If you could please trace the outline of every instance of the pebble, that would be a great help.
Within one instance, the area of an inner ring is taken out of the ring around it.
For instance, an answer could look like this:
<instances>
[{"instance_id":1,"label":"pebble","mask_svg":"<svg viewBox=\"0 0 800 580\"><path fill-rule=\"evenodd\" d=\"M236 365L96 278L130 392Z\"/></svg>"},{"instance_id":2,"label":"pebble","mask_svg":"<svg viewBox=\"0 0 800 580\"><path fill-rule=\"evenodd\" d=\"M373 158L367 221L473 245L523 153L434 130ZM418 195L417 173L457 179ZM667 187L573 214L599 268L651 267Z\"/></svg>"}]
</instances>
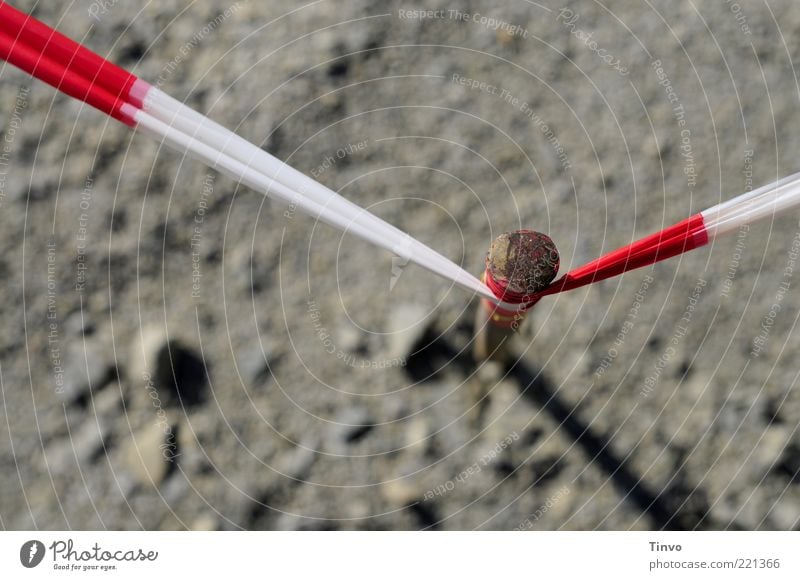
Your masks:
<instances>
[{"instance_id":1,"label":"pebble","mask_svg":"<svg viewBox=\"0 0 800 580\"><path fill-rule=\"evenodd\" d=\"M754 473L753 474L758 480L767 471L773 468L779 461L784 452L787 448L791 435L791 430L781 426L771 426L765 430L751 458Z\"/></svg>"},{"instance_id":2,"label":"pebble","mask_svg":"<svg viewBox=\"0 0 800 580\"><path fill-rule=\"evenodd\" d=\"M272 279L270 268L271 258L262 248L244 244L236 247L231 251L230 262L233 268L232 276L238 289L248 296L252 296L268 287Z\"/></svg>"},{"instance_id":3,"label":"pebble","mask_svg":"<svg viewBox=\"0 0 800 580\"><path fill-rule=\"evenodd\" d=\"M172 505L179 501L181 497L185 496L190 490L189 483L186 478L182 474L178 473L176 477L172 477L166 480L161 490L161 494L166 504Z\"/></svg>"},{"instance_id":4,"label":"pebble","mask_svg":"<svg viewBox=\"0 0 800 580\"><path fill-rule=\"evenodd\" d=\"M186 422L185 416L178 428L177 438L180 455L181 469L186 473L195 474L201 472L209 466L209 461L204 452L198 439L204 437L210 437L213 432L213 428L208 420L203 421L199 415L192 419L191 425Z\"/></svg>"},{"instance_id":5,"label":"pebble","mask_svg":"<svg viewBox=\"0 0 800 580\"><path fill-rule=\"evenodd\" d=\"M423 493L419 486L414 484L409 478L404 478L386 482L380 486L381 494L388 504L392 506L399 506L403 507L414 503L422 499Z\"/></svg>"},{"instance_id":6,"label":"pebble","mask_svg":"<svg viewBox=\"0 0 800 580\"><path fill-rule=\"evenodd\" d=\"M171 472L175 462L179 458L175 435L177 425L173 423L162 423L154 421L137 432L127 442L122 452L124 463L140 485L160 485Z\"/></svg>"},{"instance_id":7,"label":"pebble","mask_svg":"<svg viewBox=\"0 0 800 580\"><path fill-rule=\"evenodd\" d=\"M116 382L112 382L108 386L92 397L91 404L94 408L94 413L98 418L102 418L106 420L110 420L117 416L122 410L122 396L120 384Z\"/></svg>"},{"instance_id":8,"label":"pebble","mask_svg":"<svg viewBox=\"0 0 800 580\"><path fill-rule=\"evenodd\" d=\"M237 364L240 375L246 384L253 384L268 376L269 376L269 363L271 356L271 350L267 345L259 344L255 345L241 353L237 360Z\"/></svg>"},{"instance_id":9,"label":"pebble","mask_svg":"<svg viewBox=\"0 0 800 580\"><path fill-rule=\"evenodd\" d=\"M779 473L793 482L800 480L800 446L794 441L787 444L781 454L777 469Z\"/></svg>"},{"instance_id":10,"label":"pebble","mask_svg":"<svg viewBox=\"0 0 800 580\"><path fill-rule=\"evenodd\" d=\"M800 502L787 493L772 507L768 520L772 525L768 528L784 531L790 531L800 529Z\"/></svg>"},{"instance_id":11,"label":"pebble","mask_svg":"<svg viewBox=\"0 0 800 580\"><path fill-rule=\"evenodd\" d=\"M416 415L405 422L405 428L404 432L405 436L405 451L425 455L431 447L433 440L431 436L431 430L430 425L426 419L420 415Z\"/></svg>"},{"instance_id":12,"label":"pebble","mask_svg":"<svg viewBox=\"0 0 800 580\"><path fill-rule=\"evenodd\" d=\"M424 345L420 344L429 329L435 325L435 318L428 309L418 304L405 303L392 307L387 326L387 332L386 359L406 359Z\"/></svg>"},{"instance_id":13,"label":"pebble","mask_svg":"<svg viewBox=\"0 0 800 580\"><path fill-rule=\"evenodd\" d=\"M194 531L219 531L219 521L216 515L210 514L203 514L194 519L190 525L190 529Z\"/></svg>"},{"instance_id":14,"label":"pebble","mask_svg":"<svg viewBox=\"0 0 800 580\"><path fill-rule=\"evenodd\" d=\"M93 334L95 327L93 323L89 319L89 313L85 311L82 312L79 310L68 315L64 321L63 326L67 333L74 336L87 336Z\"/></svg>"},{"instance_id":15,"label":"pebble","mask_svg":"<svg viewBox=\"0 0 800 580\"><path fill-rule=\"evenodd\" d=\"M87 341L84 345L68 347L64 362L64 382L62 391L59 395L66 404L85 403L92 391L99 391L113 376L113 365L107 357L105 352L96 343Z\"/></svg>"},{"instance_id":16,"label":"pebble","mask_svg":"<svg viewBox=\"0 0 800 580\"><path fill-rule=\"evenodd\" d=\"M53 475L61 475L84 468L87 462L102 452L104 443L111 432L111 421L100 417L93 417L85 420L78 430L71 433L71 438L67 435L49 446L46 452L47 467Z\"/></svg>"},{"instance_id":17,"label":"pebble","mask_svg":"<svg viewBox=\"0 0 800 580\"><path fill-rule=\"evenodd\" d=\"M299 531L303 529L304 519L296 515L288 513L282 513L277 519L274 526L276 531Z\"/></svg>"},{"instance_id":18,"label":"pebble","mask_svg":"<svg viewBox=\"0 0 800 580\"><path fill-rule=\"evenodd\" d=\"M330 438L335 447L341 449L345 446L354 444L367 434L373 429L373 423L368 412L364 407L356 406L343 408L329 428Z\"/></svg>"},{"instance_id":19,"label":"pebble","mask_svg":"<svg viewBox=\"0 0 800 580\"><path fill-rule=\"evenodd\" d=\"M157 369L159 356L162 350L166 348L167 338L161 328L156 326L149 326L136 333L135 338L132 342L132 347L129 357L132 362L131 367L132 373L131 380L138 382L145 374L153 376Z\"/></svg>"},{"instance_id":20,"label":"pebble","mask_svg":"<svg viewBox=\"0 0 800 580\"><path fill-rule=\"evenodd\" d=\"M364 349L365 343L365 337L364 332L351 325L342 325L335 334L335 339L339 347L343 352L350 353L355 353Z\"/></svg>"},{"instance_id":21,"label":"pebble","mask_svg":"<svg viewBox=\"0 0 800 580\"><path fill-rule=\"evenodd\" d=\"M307 477L318 455L316 450L318 447L318 440L311 438L306 438L296 447L292 450L283 454L277 464L277 470L285 476L292 479L302 481Z\"/></svg>"},{"instance_id":22,"label":"pebble","mask_svg":"<svg viewBox=\"0 0 800 580\"><path fill-rule=\"evenodd\" d=\"M348 518L363 519L368 518L371 512L370 505L365 499L356 499L349 502L350 503L346 506Z\"/></svg>"},{"instance_id":23,"label":"pebble","mask_svg":"<svg viewBox=\"0 0 800 580\"><path fill-rule=\"evenodd\" d=\"M762 520L765 513L764 505L768 502L760 501L758 492L751 497L748 493L736 497L734 503L723 510L716 510L721 512L724 524L734 523L746 529L755 530Z\"/></svg>"}]
</instances>

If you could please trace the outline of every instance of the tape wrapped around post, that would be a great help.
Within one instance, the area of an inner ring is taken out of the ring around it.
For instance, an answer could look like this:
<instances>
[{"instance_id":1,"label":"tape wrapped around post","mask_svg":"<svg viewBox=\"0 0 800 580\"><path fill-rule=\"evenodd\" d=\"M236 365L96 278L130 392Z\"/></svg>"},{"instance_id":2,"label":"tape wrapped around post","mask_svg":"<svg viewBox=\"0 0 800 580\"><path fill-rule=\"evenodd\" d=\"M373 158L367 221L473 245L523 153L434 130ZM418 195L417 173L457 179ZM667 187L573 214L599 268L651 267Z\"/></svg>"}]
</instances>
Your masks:
<instances>
[{"instance_id":1,"label":"tape wrapped around post","mask_svg":"<svg viewBox=\"0 0 800 580\"><path fill-rule=\"evenodd\" d=\"M492 325L502 328L516 329L525 316L527 309L534 305L541 297L538 293L551 282L557 273L560 261L557 251L551 239L544 234L530 230L521 230L499 236L493 243L489 253L486 258L486 265L482 280L503 305L499 305L484 299L483 304L489 315L489 320ZM513 304L516 308L507 308Z\"/></svg>"}]
</instances>

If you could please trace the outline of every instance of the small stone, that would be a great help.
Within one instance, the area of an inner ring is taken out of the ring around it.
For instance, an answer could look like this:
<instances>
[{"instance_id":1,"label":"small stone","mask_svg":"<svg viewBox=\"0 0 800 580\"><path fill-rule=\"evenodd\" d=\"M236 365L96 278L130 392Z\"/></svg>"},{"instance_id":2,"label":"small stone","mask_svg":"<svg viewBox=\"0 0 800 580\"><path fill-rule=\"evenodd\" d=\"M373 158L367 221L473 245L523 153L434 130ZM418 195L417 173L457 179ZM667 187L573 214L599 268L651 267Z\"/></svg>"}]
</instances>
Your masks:
<instances>
[{"instance_id":1,"label":"small stone","mask_svg":"<svg viewBox=\"0 0 800 580\"><path fill-rule=\"evenodd\" d=\"M126 444L123 451L123 459L125 464L141 485L160 485L172 471L178 458L178 452L176 436L176 424L154 422L136 433Z\"/></svg>"},{"instance_id":2,"label":"small stone","mask_svg":"<svg viewBox=\"0 0 800 580\"><path fill-rule=\"evenodd\" d=\"M425 346L423 339L435 323L435 319L428 309L420 305L407 303L394 306L391 310L387 328L387 346L386 357L391 360L397 359L406 360L419 349Z\"/></svg>"},{"instance_id":3,"label":"small stone","mask_svg":"<svg viewBox=\"0 0 800 580\"><path fill-rule=\"evenodd\" d=\"M683 389L689 398L694 401L704 396L711 388L714 383L714 377L703 373L695 373L684 381Z\"/></svg>"},{"instance_id":4,"label":"small stone","mask_svg":"<svg viewBox=\"0 0 800 580\"><path fill-rule=\"evenodd\" d=\"M344 325L335 333L335 339L340 350L347 353L355 353L364 350L365 340L364 332L351 325Z\"/></svg>"},{"instance_id":5,"label":"small stone","mask_svg":"<svg viewBox=\"0 0 800 580\"><path fill-rule=\"evenodd\" d=\"M769 515L769 521L773 524L772 528L782 531L790 531L797 530L800 525L800 502L786 493L772 508Z\"/></svg>"},{"instance_id":6,"label":"small stone","mask_svg":"<svg viewBox=\"0 0 800 580\"><path fill-rule=\"evenodd\" d=\"M370 418L368 411L362 407L353 406L346 408L337 415L337 417L330 427L330 437L336 447L342 448L343 446L354 444L363 438L374 427L374 423Z\"/></svg>"},{"instance_id":7,"label":"small stone","mask_svg":"<svg viewBox=\"0 0 800 580\"><path fill-rule=\"evenodd\" d=\"M143 375L152 375L155 371L160 351L166 346L167 339L164 333L159 327L153 326L149 326L136 333L135 340L133 340L129 358L131 362L131 380L137 382L142 379Z\"/></svg>"},{"instance_id":8,"label":"small stone","mask_svg":"<svg viewBox=\"0 0 800 580\"><path fill-rule=\"evenodd\" d=\"M298 517L292 514L284 513L277 518L275 525L275 530L284 532L291 531L298 531L300 522Z\"/></svg>"},{"instance_id":9,"label":"small stone","mask_svg":"<svg viewBox=\"0 0 800 580\"><path fill-rule=\"evenodd\" d=\"M122 410L122 395L120 386L118 382L113 382L92 397L90 407L93 406L95 415L99 418L103 418L109 420L117 416Z\"/></svg>"},{"instance_id":10,"label":"small stone","mask_svg":"<svg viewBox=\"0 0 800 580\"><path fill-rule=\"evenodd\" d=\"M391 506L397 506L404 507L421 500L423 494L420 488L407 478L404 478L386 482L380 486L380 490L383 497Z\"/></svg>"},{"instance_id":11,"label":"small stone","mask_svg":"<svg viewBox=\"0 0 800 580\"><path fill-rule=\"evenodd\" d=\"M236 287L249 296L259 293L269 286L272 281L272 273L270 269L272 262L265 249L259 246L239 245L232 250L230 256L230 263L232 267L232 277Z\"/></svg>"},{"instance_id":12,"label":"small stone","mask_svg":"<svg viewBox=\"0 0 800 580\"><path fill-rule=\"evenodd\" d=\"M309 40L309 50L329 58L331 54L335 54L341 40L340 36L331 30L321 30L320 32L313 35Z\"/></svg>"},{"instance_id":13,"label":"small stone","mask_svg":"<svg viewBox=\"0 0 800 580\"><path fill-rule=\"evenodd\" d=\"M774 467L776 474L785 477L791 482L795 482L800 481L800 445L796 441L792 441L782 450L779 461Z\"/></svg>"},{"instance_id":14,"label":"small stone","mask_svg":"<svg viewBox=\"0 0 800 580\"><path fill-rule=\"evenodd\" d=\"M257 344L241 353L237 360L237 365L241 378L248 384L254 384L269 376L269 368L271 349L263 344Z\"/></svg>"},{"instance_id":15,"label":"small stone","mask_svg":"<svg viewBox=\"0 0 800 580\"><path fill-rule=\"evenodd\" d=\"M85 467L85 463L102 452L106 441L111 431L111 421L100 417L86 419L79 429L71 433L71 437L66 436L48 447L46 454L47 466L51 473L55 475L62 475L71 471L76 471Z\"/></svg>"},{"instance_id":16,"label":"small stone","mask_svg":"<svg viewBox=\"0 0 800 580\"><path fill-rule=\"evenodd\" d=\"M98 392L113 376L113 365L109 360L104 350L97 344L93 342L86 342L84 346L72 346L67 349L67 353L64 359L64 381L61 396L65 403L72 404L83 404L87 402L91 392Z\"/></svg>"},{"instance_id":17,"label":"small stone","mask_svg":"<svg viewBox=\"0 0 800 580\"><path fill-rule=\"evenodd\" d=\"M767 504L767 501L771 504L775 499L759 502L757 497L747 498L747 495L740 495L737 499L737 503L727 512L732 518L734 514L736 518L729 521L736 524L744 529L755 530L757 525L761 524L764 517L764 510L763 506Z\"/></svg>"},{"instance_id":18,"label":"small stone","mask_svg":"<svg viewBox=\"0 0 800 580\"><path fill-rule=\"evenodd\" d=\"M181 470L187 473L196 473L200 472L208 467L209 461L198 440L204 437L211 441L211 428L207 429L203 428L203 423L208 423L208 421L202 421L200 416L192 418L191 423L186 422L185 416L178 429L177 440L180 453Z\"/></svg>"},{"instance_id":19,"label":"small stone","mask_svg":"<svg viewBox=\"0 0 800 580\"><path fill-rule=\"evenodd\" d=\"M546 518L551 522L562 522L573 512L575 495L569 485L562 485L557 483L548 487L546 492L538 497L546 496L537 507L533 510L529 519L535 522L539 517ZM541 522L545 525L540 525L540 529L547 529L548 525L544 522Z\"/></svg>"},{"instance_id":20,"label":"small stone","mask_svg":"<svg viewBox=\"0 0 800 580\"><path fill-rule=\"evenodd\" d=\"M278 461L277 466L277 470L285 476L295 480L303 481L308 475L318 455L316 451L318 443L316 439L308 438L300 442L296 448L284 454Z\"/></svg>"},{"instance_id":21,"label":"small stone","mask_svg":"<svg viewBox=\"0 0 800 580\"><path fill-rule=\"evenodd\" d=\"M130 497L137 485L137 478L132 473L121 470L116 476L116 483L122 496L126 498Z\"/></svg>"},{"instance_id":22,"label":"small stone","mask_svg":"<svg viewBox=\"0 0 800 580\"><path fill-rule=\"evenodd\" d=\"M333 112L342 110L344 103L344 98L340 93L334 92L328 92L320 97L318 100L318 104L329 111ZM346 157L343 161L349 161Z\"/></svg>"},{"instance_id":23,"label":"small stone","mask_svg":"<svg viewBox=\"0 0 800 580\"><path fill-rule=\"evenodd\" d=\"M405 450L413 453L417 452L424 455L430 448L432 443L431 430L428 422L422 415L416 415L407 421L405 427Z\"/></svg>"},{"instance_id":24,"label":"small stone","mask_svg":"<svg viewBox=\"0 0 800 580\"><path fill-rule=\"evenodd\" d=\"M515 40L516 36L506 30L498 30L496 33L496 39L499 44L504 47L510 46Z\"/></svg>"},{"instance_id":25,"label":"small stone","mask_svg":"<svg viewBox=\"0 0 800 580\"><path fill-rule=\"evenodd\" d=\"M189 491L189 484L186 478L179 474L175 474L178 476L167 479L161 489L161 495L168 506L175 503Z\"/></svg>"},{"instance_id":26,"label":"small stone","mask_svg":"<svg viewBox=\"0 0 800 580\"><path fill-rule=\"evenodd\" d=\"M751 458L754 464L753 468L755 473L759 478L766 472L776 467L790 442L791 434L791 430L782 426L772 426L765 430Z\"/></svg>"},{"instance_id":27,"label":"small stone","mask_svg":"<svg viewBox=\"0 0 800 580\"><path fill-rule=\"evenodd\" d=\"M319 527L319 524L315 524L313 520L307 519L291 513L283 513L276 519L274 526L276 531L308 531L316 527Z\"/></svg>"},{"instance_id":28,"label":"small stone","mask_svg":"<svg viewBox=\"0 0 800 580\"><path fill-rule=\"evenodd\" d=\"M363 499L356 499L349 502L346 507L347 511L347 515L349 518L362 519L369 517L371 512L369 503Z\"/></svg>"},{"instance_id":29,"label":"small stone","mask_svg":"<svg viewBox=\"0 0 800 580\"><path fill-rule=\"evenodd\" d=\"M219 531L219 519L214 515L209 513L201 515L194 520L190 525L190 529L194 531Z\"/></svg>"},{"instance_id":30,"label":"small stone","mask_svg":"<svg viewBox=\"0 0 800 580\"><path fill-rule=\"evenodd\" d=\"M88 312L78 310L67 316L63 323L63 327L67 333L73 336L88 336L94 333L95 329L94 324L90 321Z\"/></svg>"}]
</instances>

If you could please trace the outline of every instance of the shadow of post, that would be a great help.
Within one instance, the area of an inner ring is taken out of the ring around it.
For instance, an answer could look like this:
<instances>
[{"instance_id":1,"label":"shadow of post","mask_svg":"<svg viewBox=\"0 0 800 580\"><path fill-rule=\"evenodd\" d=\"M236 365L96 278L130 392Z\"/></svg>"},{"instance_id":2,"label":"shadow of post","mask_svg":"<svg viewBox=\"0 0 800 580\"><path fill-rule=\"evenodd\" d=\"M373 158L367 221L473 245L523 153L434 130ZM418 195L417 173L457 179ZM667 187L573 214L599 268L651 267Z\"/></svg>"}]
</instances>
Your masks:
<instances>
[{"instance_id":1,"label":"shadow of post","mask_svg":"<svg viewBox=\"0 0 800 580\"><path fill-rule=\"evenodd\" d=\"M585 453L595 463L607 474L613 484L624 497L650 518L654 528L662 530L677 530L694 529L704 521L707 509L699 513L678 509L686 503L685 498L677 497L665 490L655 494L630 467L627 461L617 456L610 447L608 439L595 431L576 416L576 409L559 398L551 383L541 371L537 372L520 359L508 364L506 370L509 376L515 379L523 396L532 403L544 410Z\"/></svg>"},{"instance_id":2,"label":"shadow of post","mask_svg":"<svg viewBox=\"0 0 800 580\"><path fill-rule=\"evenodd\" d=\"M606 435L598 432L580 420L575 408L558 395L557 390L543 372L529 365L522 357L510 353L509 362L505 368L506 376L516 382L524 400L544 411L560 426L566 436L576 443L594 465L603 471L624 499L649 518L653 529L667 530L717 529L717 525L709 518L709 506L702 491L689 480L677 467L667 486L656 491L650 488L633 469L627 460L615 454ZM415 381L422 383L450 370L457 367L465 376L473 376L476 365L469 352L470 348L456 349L444 335L431 333L420 340L406 370ZM472 335L472 321L465 318L462 324L452 330L468 337ZM724 527L737 529L733 522Z\"/></svg>"}]
</instances>

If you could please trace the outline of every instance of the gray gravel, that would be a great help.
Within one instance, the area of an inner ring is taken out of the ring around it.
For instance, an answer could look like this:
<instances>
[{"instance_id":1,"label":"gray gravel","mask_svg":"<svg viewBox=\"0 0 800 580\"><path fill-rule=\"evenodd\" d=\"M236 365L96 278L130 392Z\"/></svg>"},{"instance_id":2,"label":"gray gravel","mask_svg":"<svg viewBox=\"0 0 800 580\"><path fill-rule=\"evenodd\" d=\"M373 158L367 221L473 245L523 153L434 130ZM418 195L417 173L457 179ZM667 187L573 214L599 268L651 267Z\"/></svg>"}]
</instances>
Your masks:
<instances>
[{"instance_id":1,"label":"gray gravel","mask_svg":"<svg viewBox=\"0 0 800 580\"><path fill-rule=\"evenodd\" d=\"M0 339L0 527L7 529L797 529L800 517L800 395L796 386L799 214L776 218L678 259L540 302L516 338L514 368L476 368L468 356L474 298L429 274L218 176L6 66L0 70L0 315ZM565 270L747 189L798 170L800 11L788 0L759 4L612 1L602 4L511 1L323 1L306 7L294 2L93 3L83 1L37 4L34 14L245 136L478 274L493 236L522 226L541 230L554 238Z\"/></svg>"}]
</instances>

